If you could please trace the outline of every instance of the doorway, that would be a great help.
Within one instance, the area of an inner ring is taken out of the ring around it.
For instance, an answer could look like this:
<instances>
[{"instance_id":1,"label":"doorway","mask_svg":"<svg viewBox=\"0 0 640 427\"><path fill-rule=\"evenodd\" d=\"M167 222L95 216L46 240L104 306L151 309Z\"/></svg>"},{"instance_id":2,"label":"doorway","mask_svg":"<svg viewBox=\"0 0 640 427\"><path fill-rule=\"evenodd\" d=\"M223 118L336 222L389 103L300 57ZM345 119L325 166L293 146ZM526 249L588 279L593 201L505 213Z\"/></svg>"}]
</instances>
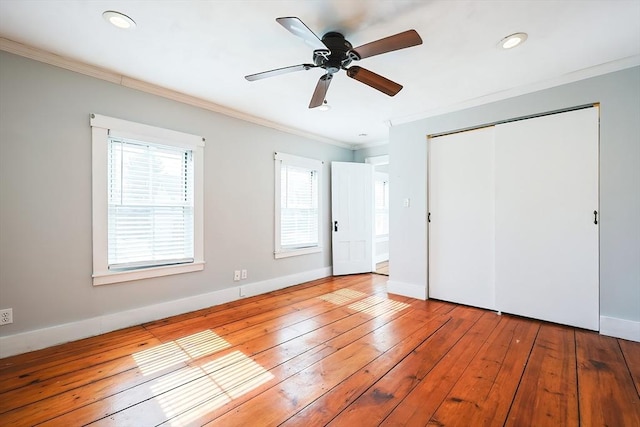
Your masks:
<instances>
[{"instance_id":1,"label":"doorway","mask_svg":"<svg viewBox=\"0 0 640 427\"><path fill-rule=\"evenodd\" d=\"M388 169L389 165L389 155L380 155L382 156L369 157L365 158L365 162L374 165L374 202L375 206L374 213L374 233L373 237L374 245L374 272L378 274L389 276L389 173Z\"/></svg>"}]
</instances>

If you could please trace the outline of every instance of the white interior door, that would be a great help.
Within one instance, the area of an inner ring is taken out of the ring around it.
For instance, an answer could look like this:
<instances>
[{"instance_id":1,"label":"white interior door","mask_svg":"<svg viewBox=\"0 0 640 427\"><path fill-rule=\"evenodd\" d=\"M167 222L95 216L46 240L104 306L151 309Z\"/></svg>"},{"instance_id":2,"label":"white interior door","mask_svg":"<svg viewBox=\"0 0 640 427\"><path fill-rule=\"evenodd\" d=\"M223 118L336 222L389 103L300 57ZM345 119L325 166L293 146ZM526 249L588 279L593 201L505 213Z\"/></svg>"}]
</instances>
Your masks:
<instances>
[{"instance_id":1,"label":"white interior door","mask_svg":"<svg viewBox=\"0 0 640 427\"><path fill-rule=\"evenodd\" d=\"M353 274L373 271L373 210L374 206L373 195L373 186L374 168L371 164L359 163L331 162L332 225L333 275Z\"/></svg>"},{"instance_id":2,"label":"white interior door","mask_svg":"<svg viewBox=\"0 0 640 427\"><path fill-rule=\"evenodd\" d=\"M496 186L495 223L496 301L498 310L544 320L595 330L599 330L599 302L598 227L594 222L594 211L598 210L598 108L580 110L503 124L496 126L495 177Z\"/></svg>"},{"instance_id":3,"label":"white interior door","mask_svg":"<svg viewBox=\"0 0 640 427\"><path fill-rule=\"evenodd\" d=\"M429 140L429 180L428 184L430 221L429 226L429 280L428 287L429 297L469 305L491 309L495 308L494 285L494 192L493 162L494 128L490 127L433 138Z\"/></svg>"}]
</instances>

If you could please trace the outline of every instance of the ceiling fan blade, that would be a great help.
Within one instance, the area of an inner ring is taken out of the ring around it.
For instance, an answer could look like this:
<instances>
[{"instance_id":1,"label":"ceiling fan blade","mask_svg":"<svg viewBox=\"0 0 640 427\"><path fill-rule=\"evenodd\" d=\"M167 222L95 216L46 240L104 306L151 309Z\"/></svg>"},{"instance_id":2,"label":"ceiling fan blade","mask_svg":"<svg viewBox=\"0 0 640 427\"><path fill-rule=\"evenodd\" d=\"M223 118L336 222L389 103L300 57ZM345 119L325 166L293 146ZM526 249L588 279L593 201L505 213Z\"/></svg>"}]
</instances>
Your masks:
<instances>
[{"instance_id":1,"label":"ceiling fan blade","mask_svg":"<svg viewBox=\"0 0 640 427\"><path fill-rule=\"evenodd\" d=\"M328 73L320 77L317 84L308 108L315 108L321 106L324 102L330 83L334 75Z\"/></svg>"},{"instance_id":2,"label":"ceiling fan blade","mask_svg":"<svg viewBox=\"0 0 640 427\"><path fill-rule=\"evenodd\" d=\"M382 92L390 96L396 95L403 87L403 86L377 74L368 70L358 66L353 66L346 70L348 76Z\"/></svg>"},{"instance_id":3,"label":"ceiling fan blade","mask_svg":"<svg viewBox=\"0 0 640 427\"><path fill-rule=\"evenodd\" d=\"M355 52L360 59L366 58L376 55L406 48L422 44L422 40L417 32L413 29L362 45L351 50L351 52Z\"/></svg>"},{"instance_id":4,"label":"ceiling fan blade","mask_svg":"<svg viewBox=\"0 0 640 427\"><path fill-rule=\"evenodd\" d=\"M327 47L316 34L311 31L298 17L281 17L276 19L276 21L293 34L301 38L316 50L320 49L324 50L328 49Z\"/></svg>"},{"instance_id":5,"label":"ceiling fan blade","mask_svg":"<svg viewBox=\"0 0 640 427\"><path fill-rule=\"evenodd\" d=\"M245 76L245 79L249 81L253 81L275 76L288 73L299 71L306 70L317 67L316 65L308 64L302 64L298 65L285 67L263 72L258 73Z\"/></svg>"}]
</instances>

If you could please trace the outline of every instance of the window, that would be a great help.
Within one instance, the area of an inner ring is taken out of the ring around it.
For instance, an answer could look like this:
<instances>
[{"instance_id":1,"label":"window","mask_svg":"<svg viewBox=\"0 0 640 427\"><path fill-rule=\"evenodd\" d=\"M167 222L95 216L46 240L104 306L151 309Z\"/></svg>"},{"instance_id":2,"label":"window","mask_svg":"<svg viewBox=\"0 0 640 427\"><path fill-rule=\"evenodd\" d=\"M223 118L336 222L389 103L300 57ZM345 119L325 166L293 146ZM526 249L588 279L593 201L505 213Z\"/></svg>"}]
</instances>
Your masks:
<instances>
[{"instance_id":1,"label":"window","mask_svg":"<svg viewBox=\"0 0 640 427\"><path fill-rule=\"evenodd\" d=\"M320 192L322 165L321 161L299 157L281 153L275 153L275 257L279 258L318 252L322 251L320 218L321 208L321 201Z\"/></svg>"},{"instance_id":2,"label":"window","mask_svg":"<svg viewBox=\"0 0 640 427\"><path fill-rule=\"evenodd\" d=\"M92 114L93 202L93 284L98 285L203 270L202 155L204 143L201 137Z\"/></svg>"},{"instance_id":3,"label":"window","mask_svg":"<svg viewBox=\"0 0 640 427\"><path fill-rule=\"evenodd\" d=\"M375 233L377 237L386 236L389 234L389 185L388 174L379 172L376 172L374 185L375 187L375 192L374 196L375 200Z\"/></svg>"}]
</instances>

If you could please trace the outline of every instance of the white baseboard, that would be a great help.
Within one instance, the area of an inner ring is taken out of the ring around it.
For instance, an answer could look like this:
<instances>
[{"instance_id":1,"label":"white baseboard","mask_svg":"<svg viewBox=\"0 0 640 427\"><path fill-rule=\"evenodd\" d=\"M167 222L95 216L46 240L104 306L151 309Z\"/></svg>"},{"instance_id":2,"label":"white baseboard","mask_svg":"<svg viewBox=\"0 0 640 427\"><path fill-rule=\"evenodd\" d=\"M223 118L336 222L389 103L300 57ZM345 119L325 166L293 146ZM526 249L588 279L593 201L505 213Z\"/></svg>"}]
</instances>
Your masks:
<instances>
[{"instance_id":1,"label":"white baseboard","mask_svg":"<svg viewBox=\"0 0 640 427\"><path fill-rule=\"evenodd\" d=\"M389 280L387 283L387 290L389 293L396 294L409 297L423 300L427 300L427 289L425 285L419 285Z\"/></svg>"},{"instance_id":2,"label":"white baseboard","mask_svg":"<svg viewBox=\"0 0 640 427\"><path fill-rule=\"evenodd\" d=\"M331 267L327 267L242 285L245 297L240 297L240 286L233 287L180 299L104 315L78 321L16 334L8 336L0 337L0 358L11 356L101 334L136 325L217 305L247 297L269 292L309 281L331 276Z\"/></svg>"},{"instance_id":3,"label":"white baseboard","mask_svg":"<svg viewBox=\"0 0 640 427\"><path fill-rule=\"evenodd\" d=\"M600 334L633 341L640 342L640 322L604 316L600 316Z\"/></svg>"}]
</instances>

